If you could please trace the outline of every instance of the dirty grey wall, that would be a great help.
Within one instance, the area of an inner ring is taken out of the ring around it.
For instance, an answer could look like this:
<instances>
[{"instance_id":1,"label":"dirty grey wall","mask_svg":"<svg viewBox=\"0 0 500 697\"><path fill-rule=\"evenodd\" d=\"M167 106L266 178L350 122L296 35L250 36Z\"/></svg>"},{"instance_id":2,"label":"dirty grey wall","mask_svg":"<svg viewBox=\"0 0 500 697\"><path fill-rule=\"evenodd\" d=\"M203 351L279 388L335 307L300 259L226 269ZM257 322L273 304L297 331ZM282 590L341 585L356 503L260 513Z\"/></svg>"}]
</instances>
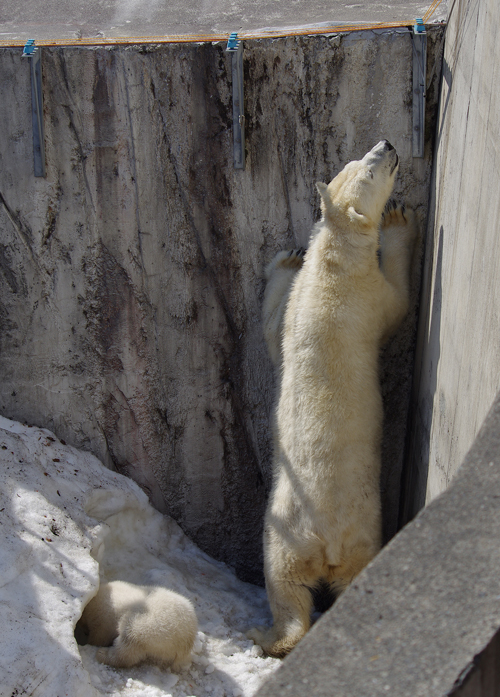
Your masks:
<instances>
[{"instance_id":1,"label":"dirty grey wall","mask_svg":"<svg viewBox=\"0 0 500 697\"><path fill-rule=\"evenodd\" d=\"M70 444L91 450L109 466L136 479L159 510L170 513L204 550L233 566L242 579L261 580L261 524L270 477L269 417L273 399L273 376L260 328L264 264L281 248L305 244L319 210L314 182L331 178L348 160L360 157L384 136L394 143L402 160L395 193L416 208L424 225L432 158L430 139L424 160L411 160L412 47L409 32L400 31L248 42L244 55L248 166L244 172L232 169L230 62L223 45L204 44L108 49L44 49L43 54L47 177L33 178L29 72L17 49L0 52L0 343L0 410L3 415L52 429ZM386 539L395 532L409 393L418 285L418 253L414 272L413 309L399 335L385 351L382 370L386 416L382 485ZM428 117L432 118L438 89L428 91ZM429 38L431 63L438 43L438 29Z\"/></svg>"},{"instance_id":2,"label":"dirty grey wall","mask_svg":"<svg viewBox=\"0 0 500 697\"><path fill-rule=\"evenodd\" d=\"M415 379L417 389L414 397L409 466L405 487L408 493L405 520L447 487L473 441L500 387L500 256L498 249L500 206L499 186L500 182L500 43L500 5L497 0L458 0L453 3L446 35L428 241L426 253Z\"/></svg>"}]
</instances>

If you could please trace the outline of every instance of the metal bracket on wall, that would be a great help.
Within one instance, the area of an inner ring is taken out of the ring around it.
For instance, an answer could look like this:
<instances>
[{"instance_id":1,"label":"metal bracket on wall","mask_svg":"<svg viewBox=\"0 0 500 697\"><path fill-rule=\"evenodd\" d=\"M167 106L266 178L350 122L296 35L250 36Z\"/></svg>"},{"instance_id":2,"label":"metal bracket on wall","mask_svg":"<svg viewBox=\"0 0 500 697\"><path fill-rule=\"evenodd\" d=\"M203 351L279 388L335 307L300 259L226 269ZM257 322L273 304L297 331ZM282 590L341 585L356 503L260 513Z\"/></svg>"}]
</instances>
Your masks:
<instances>
[{"instance_id":1,"label":"metal bracket on wall","mask_svg":"<svg viewBox=\"0 0 500 697\"><path fill-rule=\"evenodd\" d=\"M414 26L412 35L413 57L413 120L412 151L413 157L423 158L424 154L425 124L426 82L427 33L426 35L425 26L422 19L417 18Z\"/></svg>"},{"instance_id":2,"label":"metal bracket on wall","mask_svg":"<svg viewBox=\"0 0 500 697\"><path fill-rule=\"evenodd\" d=\"M245 128L244 105L243 68L243 46L241 41L237 37L237 32L232 32L227 45L226 51L232 54L232 87L233 109L233 143L234 167L240 169L245 169Z\"/></svg>"},{"instance_id":3,"label":"metal bracket on wall","mask_svg":"<svg viewBox=\"0 0 500 697\"><path fill-rule=\"evenodd\" d=\"M32 125L33 127L33 139L34 173L34 177L45 177L45 152L44 135L43 112L42 73L41 72L41 49L36 47L34 39L30 39L26 44L23 51L22 58L30 58L31 68Z\"/></svg>"}]
</instances>

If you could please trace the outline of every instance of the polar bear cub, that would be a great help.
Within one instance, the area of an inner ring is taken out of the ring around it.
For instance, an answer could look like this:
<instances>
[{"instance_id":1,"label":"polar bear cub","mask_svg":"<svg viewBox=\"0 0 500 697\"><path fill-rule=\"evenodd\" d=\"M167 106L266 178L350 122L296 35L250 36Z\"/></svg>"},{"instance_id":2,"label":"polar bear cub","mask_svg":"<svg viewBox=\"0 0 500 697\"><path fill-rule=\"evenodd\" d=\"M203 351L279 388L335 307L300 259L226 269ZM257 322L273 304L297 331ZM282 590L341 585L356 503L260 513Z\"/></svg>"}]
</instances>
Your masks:
<instances>
[{"instance_id":1,"label":"polar bear cub","mask_svg":"<svg viewBox=\"0 0 500 697\"><path fill-rule=\"evenodd\" d=\"M413 212L392 206L382 215L393 187L399 161L395 148L387 141L380 141L362 160L349 163L328 185L316 185L321 196L322 219L314 229L309 248L291 274L289 268L281 269L288 253L281 252L269 266L264 309L264 325L272 361L282 368L274 419L273 487L264 522L264 566L267 591L275 625L267 631L255 629L247 634L270 655L280 657L286 655L309 629L312 606L311 588L326 582L336 593L341 592L381 548L381 519L379 486L382 406L378 374L379 347L397 328L408 309L410 260L416 229ZM381 236L381 264L378 259L379 231ZM285 303L284 317L279 317Z\"/></svg>"},{"instance_id":2,"label":"polar bear cub","mask_svg":"<svg viewBox=\"0 0 500 697\"><path fill-rule=\"evenodd\" d=\"M96 654L97 661L119 668L130 667L146 661L177 670L187 663L197 634L197 618L191 602L186 598L165 588L152 586L138 586L118 580L107 583L102 583L96 596L87 604L79 621L81 631L88 636L87 643L100 647Z\"/></svg>"}]
</instances>

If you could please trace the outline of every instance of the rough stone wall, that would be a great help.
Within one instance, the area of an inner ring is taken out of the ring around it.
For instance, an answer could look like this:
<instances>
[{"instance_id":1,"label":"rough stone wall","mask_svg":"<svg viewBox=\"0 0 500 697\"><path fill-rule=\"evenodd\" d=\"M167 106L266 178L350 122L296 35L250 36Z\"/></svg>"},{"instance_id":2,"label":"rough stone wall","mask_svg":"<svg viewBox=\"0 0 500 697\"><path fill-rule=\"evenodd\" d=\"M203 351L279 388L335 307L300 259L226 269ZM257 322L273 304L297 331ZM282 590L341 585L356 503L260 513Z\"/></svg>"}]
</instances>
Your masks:
<instances>
[{"instance_id":1,"label":"rough stone wall","mask_svg":"<svg viewBox=\"0 0 500 697\"><path fill-rule=\"evenodd\" d=\"M247 170L232 169L232 116L230 59L222 44L175 45L105 49L46 49L42 51L47 177L33 178L29 70L18 49L0 52L0 411L5 416L50 428L69 443L92 451L109 466L136 479L159 510L170 513L204 550L233 566L242 579L261 580L261 525L270 478L269 418L273 399L273 374L261 333L262 269L276 251L305 243L319 210L314 181L328 181L348 160L360 157L382 137L389 137L400 153L401 167L395 193L417 209L424 225L431 165L430 141L423 161L411 158L411 101L412 45L408 32L371 32L337 36L254 41L244 47ZM418 275L415 270L413 312L384 355L382 371L386 412L382 485L386 539L395 533L411 371ZM436 103L430 91L428 101L429 115ZM429 40L431 56L437 35Z\"/></svg>"},{"instance_id":2,"label":"rough stone wall","mask_svg":"<svg viewBox=\"0 0 500 697\"><path fill-rule=\"evenodd\" d=\"M407 492L405 520L447 487L472 443L500 387L500 323L498 309L500 305L500 256L498 252L500 157L500 94L498 89L500 82L500 4L495 0L458 0L453 4L446 35L429 227L420 317L410 449L405 488Z\"/></svg>"}]
</instances>

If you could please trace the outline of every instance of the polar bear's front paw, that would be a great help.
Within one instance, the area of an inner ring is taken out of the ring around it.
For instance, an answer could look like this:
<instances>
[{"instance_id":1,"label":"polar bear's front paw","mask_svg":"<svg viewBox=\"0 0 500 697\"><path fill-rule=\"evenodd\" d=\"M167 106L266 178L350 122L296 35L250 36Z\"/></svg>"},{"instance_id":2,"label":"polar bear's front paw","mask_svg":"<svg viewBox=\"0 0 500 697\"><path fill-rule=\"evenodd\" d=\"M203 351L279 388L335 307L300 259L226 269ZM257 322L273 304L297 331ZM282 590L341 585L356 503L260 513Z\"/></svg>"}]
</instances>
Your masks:
<instances>
[{"instance_id":1,"label":"polar bear's front paw","mask_svg":"<svg viewBox=\"0 0 500 697\"><path fill-rule=\"evenodd\" d=\"M293 249L288 252L286 257L281 261L281 265L288 268L300 268L303 263L306 249L302 247L297 249Z\"/></svg>"},{"instance_id":2,"label":"polar bear's front paw","mask_svg":"<svg viewBox=\"0 0 500 697\"><path fill-rule=\"evenodd\" d=\"M404 203L398 204L394 199L390 199L387 203L382 218L382 228L395 225L406 225L409 221L409 216L413 216L413 212L411 209L407 209Z\"/></svg>"},{"instance_id":3,"label":"polar bear's front paw","mask_svg":"<svg viewBox=\"0 0 500 697\"><path fill-rule=\"evenodd\" d=\"M413 209L407 207L403 204L399 204L392 200L389 200L382 218L381 227L381 233L382 255L387 244L391 245L391 240L398 240L405 241L410 247L413 245L418 234L418 228L416 215Z\"/></svg>"},{"instance_id":4,"label":"polar bear's front paw","mask_svg":"<svg viewBox=\"0 0 500 697\"><path fill-rule=\"evenodd\" d=\"M302 266L305 254L306 254L306 249L301 247L296 249L282 251L276 254L276 255L266 268L265 276L269 280L275 270L280 269L286 269L297 270Z\"/></svg>"},{"instance_id":5,"label":"polar bear's front paw","mask_svg":"<svg viewBox=\"0 0 500 697\"><path fill-rule=\"evenodd\" d=\"M97 649L95 656L96 659L99 663L108 664L109 654L109 652L108 647L101 647Z\"/></svg>"}]
</instances>

